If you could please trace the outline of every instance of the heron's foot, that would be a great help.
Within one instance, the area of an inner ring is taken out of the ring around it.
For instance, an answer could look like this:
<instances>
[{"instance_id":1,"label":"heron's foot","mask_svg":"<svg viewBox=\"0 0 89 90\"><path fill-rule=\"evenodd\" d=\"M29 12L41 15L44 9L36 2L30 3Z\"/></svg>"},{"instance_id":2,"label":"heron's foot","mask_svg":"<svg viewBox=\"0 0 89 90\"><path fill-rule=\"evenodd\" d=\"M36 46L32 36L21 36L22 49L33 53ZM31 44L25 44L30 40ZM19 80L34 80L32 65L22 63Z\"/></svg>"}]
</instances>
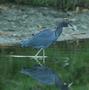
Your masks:
<instances>
[{"instance_id":1,"label":"heron's foot","mask_svg":"<svg viewBox=\"0 0 89 90\"><path fill-rule=\"evenodd\" d=\"M37 59L35 59L37 63L41 66L43 66L43 64Z\"/></svg>"},{"instance_id":2,"label":"heron's foot","mask_svg":"<svg viewBox=\"0 0 89 90\"><path fill-rule=\"evenodd\" d=\"M34 58L38 64L42 66L45 65L45 58L48 56L45 56L45 51L42 47L35 55L35 58ZM41 56L39 56L39 55L41 51L43 51L43 55ZM42 61L42 63L38 60L41 59Z\"/></svg>"},{"instance_id":3,"label":"heron's foot","mask_svg":"<svg viewBox=\"0 0 89 90\"><path fill-rule=\"evenodd\" d=\"M39 60L38 56L36 55L35 55L34 59L40 66L44 66L43 65Z\"/></svg>"},{"instance_id":4,"label":"heron's foot","mask_svg":"<svg viewBox=\"0 0 89 90\"><path fill-rule=\"evenodd\" d=\"M41 66L42 66L44 65L40 62L37 63Z\"/></svg>"}]
</instances>

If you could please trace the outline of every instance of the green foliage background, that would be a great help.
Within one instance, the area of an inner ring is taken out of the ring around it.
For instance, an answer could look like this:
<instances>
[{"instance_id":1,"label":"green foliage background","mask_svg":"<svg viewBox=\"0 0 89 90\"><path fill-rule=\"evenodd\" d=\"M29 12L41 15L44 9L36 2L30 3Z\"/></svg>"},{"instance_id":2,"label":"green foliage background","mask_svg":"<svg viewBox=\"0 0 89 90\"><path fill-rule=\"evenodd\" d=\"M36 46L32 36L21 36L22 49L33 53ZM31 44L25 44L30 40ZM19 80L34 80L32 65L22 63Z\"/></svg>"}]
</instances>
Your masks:
<instances>
[{"instance_id":1,"label":"green foliage background","mask_svg":"<svg viewBox=\"0 0 89 90\"><path fill-rule=\"evenodd\" d=\"M89 0L0 0L0 3L7 3L7 2L19 4L25 4L35 6L49 6L54 7L60 9L64 9L62 10L66 9L64 10L72 9L70 10L75 9L76 5L80 5L84 7L89 7Z\"/></svg>"}]
</instances>

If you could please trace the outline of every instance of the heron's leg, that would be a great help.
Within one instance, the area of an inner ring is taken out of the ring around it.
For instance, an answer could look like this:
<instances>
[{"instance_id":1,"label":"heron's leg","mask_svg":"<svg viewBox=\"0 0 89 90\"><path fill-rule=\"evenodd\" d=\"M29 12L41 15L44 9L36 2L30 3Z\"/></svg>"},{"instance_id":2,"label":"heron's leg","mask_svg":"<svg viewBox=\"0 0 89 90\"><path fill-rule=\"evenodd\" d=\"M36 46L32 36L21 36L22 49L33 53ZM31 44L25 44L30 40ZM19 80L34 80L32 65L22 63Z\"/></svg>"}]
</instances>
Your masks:
<instances>
[{"instance_id":1,"label":"heron's leg","mask_svg":"<svg viewBox=\"0 0 89 90\"><path fill-rule=\"evenodd\" d=\"M45 54L45 49L43 49L43 62L45 65L45 56L44 58Z\"/></svg>"},{"instance_id":2,"label":"heron's leg","mask_svg":"<svg viewBox=\"0 0 89 90\"><path fill-rule=\"evenodd\" d=\"M35 56L38 56L39 54L43 49L42 47L36 54Z\"/></svg>"},{"instance_id":3,"label":"heron's leg","mask_svg":"<svg viewBox=\"0 0 89 90\"><path fill-rule=\"evenodd\" d=\"M39 58L34 58L39 65L42 66L43 66L41 63L38 59Z\"/></svg>"},{"instance_id":4,"label":"heron's leg","mask_svg":"<svg viewBox=\"0 0 89 90\"><path fill-rule=\"evenodd\" d=\"M42 48L35 54L35 58L34 58L39 65L42 66L42 65L36 56L40 55L38 54L44 49Z\"/></svg>"}]
</instances>

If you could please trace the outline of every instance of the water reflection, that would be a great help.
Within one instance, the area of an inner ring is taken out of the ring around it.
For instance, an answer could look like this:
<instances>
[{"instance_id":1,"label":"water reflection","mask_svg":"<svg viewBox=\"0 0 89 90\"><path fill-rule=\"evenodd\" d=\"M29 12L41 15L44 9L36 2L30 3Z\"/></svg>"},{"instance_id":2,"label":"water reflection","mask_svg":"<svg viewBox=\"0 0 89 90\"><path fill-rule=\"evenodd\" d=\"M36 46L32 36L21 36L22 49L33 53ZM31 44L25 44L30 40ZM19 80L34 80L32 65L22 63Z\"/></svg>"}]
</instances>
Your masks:
<instances>
[{"instance_id":1,"label":"water reflection","mask_svg":"<svg viewBox=\"0 0 89 90\"><path fill-rule=\"evenodd\" d=\"M88 80L89 82L89 44L88 42L89 40L81 40L77 46L76 41L72 42L68 42L70 41L58 43L47 49L46 48L46 53L48 56L48 58L46 60L46 65L54 70L58 73L62 75L61 76L64 80L65 81L69 82L73 81L74 82L74 86L81 84L85 85L85 84L89 83ZM5 48L0 48L0 88L5 88L0 90L3 90L7 88L7 90L13 90L15 87L18 88L14 90L25 90L27 87L27 90L29 90L29 88L34 88L38 87L43 89L40 90L44 90L43 88L45 88L45 90L48 90L51 88L50 90L54 90L54 89L56 90L56 87L54 86L46 86L40 85L34 80L30 77L24 77L19 71L24 67L30 67L37 64L35 61L29 58L17 58L7 57L5 56L13 54L18 55L33 55L38 51L35 49L29 48L11 47L3 47ZM19 83L21 84L18 84ZM8 86L10 87L7 87Z\"/></svg>"}]
</instances>

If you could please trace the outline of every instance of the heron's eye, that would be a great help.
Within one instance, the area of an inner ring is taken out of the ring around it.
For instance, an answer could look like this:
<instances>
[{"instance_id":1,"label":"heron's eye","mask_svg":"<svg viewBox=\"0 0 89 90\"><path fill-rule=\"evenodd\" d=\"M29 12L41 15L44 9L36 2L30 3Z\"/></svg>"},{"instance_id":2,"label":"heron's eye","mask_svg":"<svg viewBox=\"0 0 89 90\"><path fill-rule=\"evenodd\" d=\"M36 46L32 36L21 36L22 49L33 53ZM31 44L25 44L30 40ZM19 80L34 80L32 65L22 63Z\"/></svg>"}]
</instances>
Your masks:
<instances>
[{"instance_id":1,"label":"heron's eye","mask_svg":"<svg viewBox=\"0 0 89 90\"><path fill-rule=\"evenodd\" d=\"M64 22L63 25L64 27L68 27L68 23Z\"/></svg>"}]
</instances>

